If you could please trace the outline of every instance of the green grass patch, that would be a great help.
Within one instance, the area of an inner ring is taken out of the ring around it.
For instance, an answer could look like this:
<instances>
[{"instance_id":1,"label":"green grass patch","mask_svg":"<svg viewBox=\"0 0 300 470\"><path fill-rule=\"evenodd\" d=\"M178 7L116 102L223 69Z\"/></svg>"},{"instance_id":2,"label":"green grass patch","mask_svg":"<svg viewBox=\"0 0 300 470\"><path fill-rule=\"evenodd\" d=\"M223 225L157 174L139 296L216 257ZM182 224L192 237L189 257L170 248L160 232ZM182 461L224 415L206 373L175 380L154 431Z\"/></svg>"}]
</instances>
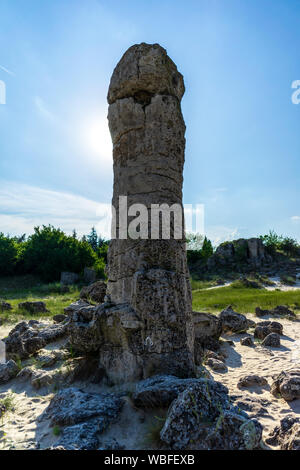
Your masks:
<instances>
[{"instance_id":1,"label":"green grass patch","mask_svg":"<svg viewBox=\"0 0 300 470\"><path fill-rule=\"evenodd\" d=\"M18 321L41 318L50 318L55 315L63 312L63 309L79 298L80 286L69 286L69 292L63 292L59 283L44 284L32 276L21 276L15 277L0 278L0 300L4 300L12 305L12 310L1 313L1 317L4 321L13 323ZM44 301L49 312L44 313L32 314L18 308L18 304L27 301Z\"/></svg>"},{"instance_id":2,"label":"green grass patch","mask_svg":"<svg viewBox=\"0 0 300 470\"><path fill-rule=\"evenodd\" d=\"M263 309L269 309L274 308L278 305L286 305L293 309L300 307L300 291L286 291L286 292L274 290L275 291L268 291L264 289L253 289L228 286L210 290L194 291L193 294L193 308L195 311L218 312L230 305L232 305L239 313L246 313L255 312L255 308L259 306Z\"/></svg>"}]
</instances>

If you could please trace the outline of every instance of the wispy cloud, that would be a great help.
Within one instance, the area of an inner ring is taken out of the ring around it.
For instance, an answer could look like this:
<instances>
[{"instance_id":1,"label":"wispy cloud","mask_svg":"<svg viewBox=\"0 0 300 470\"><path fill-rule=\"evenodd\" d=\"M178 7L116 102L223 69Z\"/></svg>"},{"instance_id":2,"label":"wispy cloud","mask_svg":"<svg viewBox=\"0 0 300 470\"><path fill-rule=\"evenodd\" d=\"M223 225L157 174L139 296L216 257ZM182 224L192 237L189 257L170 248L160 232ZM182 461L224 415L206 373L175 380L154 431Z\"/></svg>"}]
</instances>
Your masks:
<instances>
[{"instance_id":1,"label":"wispy cloud","mask_svg":"<svg viewBox=\"0 0 300 470\"><path fill-rule=\"evenodd\" d=\"M100 235L110 238L111 210L110 204L97 202L71 193L48 190L38 187L15 183L0 182L0 232L9 233L13 235L24 233L31 234L35 226L51 224L62 229L67 233L71 233L74 227L78 234L82 235L89 232L91 227L95 226Z\"/></svg>"},{"instance_id":2,"label":"wispy cloud","mask_svg":"<svg viewBox=\"0 0 300 470\"><path fill-rule=\"evenodd\" d=\"M34 99L34 103L35 107L39 113L43 117L49 120L53 121L55 120L55 116L47 107L44 101L41 97L37 96L35 96Z\"/></svg>"},{"instance_id":3,"label":"wispy cloud","mask_svg":"<svg viewBox=\"0 0 300 470\"><path fill-rule=\"evenodd\" d=\"M12 76L15 76L15 73L4 67L0 65L0 69L7 73L8 74Z\"/></svg>"},{"instance_id":4,"label":"wispy cloud","mask_svg":"<svg viewBox=\"0 0 300 470\"><path fill-rule=\"evenodd\" d=\"M299 222L300 220L300 216L296 215L294 216L292 216L291 219L293 222Z\"/></svg>"}]
</instances>

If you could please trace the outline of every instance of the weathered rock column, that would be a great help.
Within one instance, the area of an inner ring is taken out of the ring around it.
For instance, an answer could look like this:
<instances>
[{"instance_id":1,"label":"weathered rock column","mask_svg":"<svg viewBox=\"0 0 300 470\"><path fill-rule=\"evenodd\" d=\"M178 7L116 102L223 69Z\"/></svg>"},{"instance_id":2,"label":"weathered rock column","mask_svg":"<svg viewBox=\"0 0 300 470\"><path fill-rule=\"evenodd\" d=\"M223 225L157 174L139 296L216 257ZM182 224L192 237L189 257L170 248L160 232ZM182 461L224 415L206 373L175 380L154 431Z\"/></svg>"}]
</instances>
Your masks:
<instances>
[{"instance_id":1,"label":"weathered rock column","mask_svg":"<svg viewBox=\"0 0 300 470\"><path fill-rule=\"evenodd\" d=\"M133 204L144 204L149 212L152 204L179 204L182 208L182 190L185 144L185 127L180 104L184 91L183 77L164 49L157 44L151 45L144 43L130 47L115 68L111 80L108 95L109 109L108 114L109 126L113 142L114 180L113 205L116 209L117 238L111 241L108 256L108 294L113 306L101 314L104 344L100 349L100 362L114 382L135 379L159 373L166 373L182 376L191 376L194 371L194 333L192 317L191 292L186 257L184 234L178 239L122 239L123 234L119 231L119 196L127 196L128 209ZM149 215L149 238L151 229L151 220Z\"/></svg>"}]
</instances>

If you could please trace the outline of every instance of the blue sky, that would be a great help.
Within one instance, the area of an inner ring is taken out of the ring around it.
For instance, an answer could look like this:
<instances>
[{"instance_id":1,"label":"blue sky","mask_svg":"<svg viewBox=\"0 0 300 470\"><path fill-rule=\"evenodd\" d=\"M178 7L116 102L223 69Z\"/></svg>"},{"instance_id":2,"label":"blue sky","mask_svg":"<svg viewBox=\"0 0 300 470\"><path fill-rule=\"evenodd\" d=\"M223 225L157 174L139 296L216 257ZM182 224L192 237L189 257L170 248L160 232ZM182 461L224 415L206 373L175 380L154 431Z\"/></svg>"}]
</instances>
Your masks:
<instances>
[{"instance_id":1,"label":"blue sky","mask_svg":"<svg viewBox=\"0 0 300 470\"><path fill-rule=\"evenodd\" d=\"M111 147L106 118L107 112L106 94L113 68L128 47L139 42L160 43L167 51L185 77L186 91L182 104L187 130L186 162L184 176L184 202L190 204L204 203L206 232L216 243L225 239L263 234L270 229L300 239L299 175L300 171L300 106L292 103L292 82L300 78L299 56L300 44L300 1L296 0L133 0L50 0L0 0L0 79L6 83L6 105L0 105L0 231L13 234L30 233L36 224L51 223L69 232L76 227L79 233L88 232L93 224L104 234L108 231L106 213L112 194L112 170Z\"/></svg>"}]
</instances>

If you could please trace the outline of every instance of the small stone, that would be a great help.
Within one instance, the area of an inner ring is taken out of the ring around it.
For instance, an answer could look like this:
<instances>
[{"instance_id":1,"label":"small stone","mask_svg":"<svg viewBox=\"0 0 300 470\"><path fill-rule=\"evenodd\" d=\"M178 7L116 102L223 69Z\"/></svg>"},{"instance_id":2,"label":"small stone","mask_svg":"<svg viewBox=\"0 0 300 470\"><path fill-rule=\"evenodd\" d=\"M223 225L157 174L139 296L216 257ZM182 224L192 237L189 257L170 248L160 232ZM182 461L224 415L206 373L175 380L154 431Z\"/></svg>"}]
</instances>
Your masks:
<instances>
[{"instance_id":1,"label":"small stone","mask_svg":"<svg viewBox=\"0 0 300 470\"><path fill-rule=\"evenodd\" d=\"M11 310L12 308L11 304L3 301L1 301L0 304L0 312L7 311Z\"/></svg>"},{"instance_id":2,"label":"small stone","mask_svg":"<svg viewBox=\"0 0 300 470\"><path fill-rule=\"evenodd\" d=\"M284 400L289 401L300 398L300 369L293 369L289 371L282 371L278 376L274 378L274 381L271 387L271 393L275 396L281 396Z\"/></svg>"},{"instance_id":3,"label":"small stone","mask_svg":"<svg viewBox=\"0 0 300 470\"><path fill-rule=\"evenodd\" d=\"M299 417L288 415L281 420L279 425L275 427L266 440L266 443L273 446L279 446L281 450L300 450L300 421Z\"/></svg>"},{"instance_id":4,"label":"small stone","mask_svg":"<svg viewBox=\"0 0 300 470\"><path fill-rule=\"evenodd\" d=\"M262 346L275 347L280 347L281 343L280 342L280 336L276 333L271 333L263 340L262 345Z\"/></svg>"},{"instance_id":5,"label":"small stone","mask_svg":"<svg viewBox=\"0 0 300 470\"><path fill-rule=\"evenodd\" d=\"M223 333L229 332L238 333L246 332L248 328L248 321L245 316L234 311L231 306L229 306L221 312L219 317L221 324Z\"/></svg>"},{"instance_id":6,"label":"small stone","mask_svg":"<svg viewBox=\"0 0 300 470\"><path fill-rule=\"evenodd\" d=\"M48 312L47 308L45 303L41 301L35 301L29 302L23 302L18 304L18 308L22 310L25 310L31 314L44 313Z\"/></svg>"},{"instance_id":7,"label":"small stone","mask_svg":"<svg viewBox=\"0 0 300 470\"><path fill-rule=\"evenodd\" d=\"M246 388L256 386L263 386L268 385L268 384L267 380L263 377L256 375L249 375L240 378L238 383L237 386L239 388Z\"/></svg>"},{"instance_id":8,"label":"small stone","mask_svg":"<svg viewBox=\"0 0 300 470\"><path fill-rule=\"evenodd\" d=\"M3 364L0 364L0 384L3 384L7 382L16 376L19 371L19 369L15 361L11 360Z\"/></svg>"},{"instance_id":9,"label":"small stone","mask_svg":"<svg viewBox=\"0 0 300 470\"><path fill-rule=\"evenodd\" d=\"M60 283L63 285L71 285L76 283L79 279L79 275L75 273L69 272L62 272L61 275Z\"/></svg>"},{"instance_id":10,"label":"small stone","mask_svg":"<svg viewBox=\"0 0 300 470\"><path fill-rule=\"evenodd\" d=\"M227 368L225 364L221 361L217 359L212 358L208 358L205 362L205 364L215 371L218 372L222 372L227 371Z\"/></svg>"},{"instance_id":11,"label":"small stone","mask_svg":"<svg viewBox=\"0 0 300 470\"><path fill-rule=\"evenodd\" d=\"M243 338L240 340L240 344L243 346L252 347L254 346L254 343L251 337L250 336L246 336L248 337Z\"/></svg>"},{"instance_id":12,"label":"small stone","mask_svg":"<svg viewBox=\"0 0 300 470\"><path fill-rule=\"evenodd\" d=\"M90 300L98 304L103 303L105 298L106 292L107 287L105 282L103 281L98 281L88 286L84 287L83 288L80 293L80 297L81 299L89 301Z\"/></svg>"}]
</instances>

